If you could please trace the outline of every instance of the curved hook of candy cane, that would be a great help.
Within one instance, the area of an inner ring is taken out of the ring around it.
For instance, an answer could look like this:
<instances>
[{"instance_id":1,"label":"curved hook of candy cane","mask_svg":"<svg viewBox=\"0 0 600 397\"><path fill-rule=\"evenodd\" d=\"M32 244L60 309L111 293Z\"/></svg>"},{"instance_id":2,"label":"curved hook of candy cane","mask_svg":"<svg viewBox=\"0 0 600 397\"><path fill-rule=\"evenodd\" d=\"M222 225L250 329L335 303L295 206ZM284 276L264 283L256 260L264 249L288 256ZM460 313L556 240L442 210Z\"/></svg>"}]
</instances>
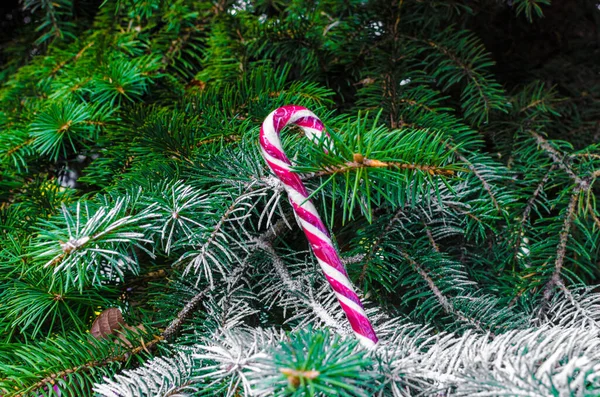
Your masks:
<instances>
[{"instance_id":1,"label":"curved hook of candy cane","mask_svg":"<svg viewBox=\"0 0 600 397\"><path fill-rule=\"evenodd\" d=\"M378 340L358 296L354 291L342 262L331 240L330 235L312 203L308 198L308 194L299 176L291 170L291 162L284 153L279 135L280 131L288 124L296 124L302 129L307 137L314 141L321 137L324 133L324 124L309 110L300 106L289 105L278 108L267 116L260 129L260 142L262 155L271 169L282 182L288 194L289 200L321 268L327 280L333 289L343 310L346 314L350 324L356 336L365 347L373 347Z\"/></svg>"}]
</instances>

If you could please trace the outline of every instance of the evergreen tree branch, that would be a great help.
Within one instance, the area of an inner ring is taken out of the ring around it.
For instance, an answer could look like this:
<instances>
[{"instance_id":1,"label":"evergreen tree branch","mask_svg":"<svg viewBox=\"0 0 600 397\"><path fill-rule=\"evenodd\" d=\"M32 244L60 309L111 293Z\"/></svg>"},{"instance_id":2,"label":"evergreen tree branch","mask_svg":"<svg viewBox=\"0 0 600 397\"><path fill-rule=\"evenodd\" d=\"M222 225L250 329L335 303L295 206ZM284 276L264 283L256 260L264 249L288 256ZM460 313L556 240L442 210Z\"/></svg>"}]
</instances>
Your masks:
<instances>
[{"instance_id":1,"label":"evergreen tree branch","mask_svg":"<svg viewBox=\"0 0 600 397\"><path fill-rule=\"evenodd\" d=\"M44 10L46 14L46 20L37 30L43 30L46 26L50 26L50 31L38 38L37 43L41 44L53 35L55 39L63 37L63 32L59 24L59 18L57 8L68 8L72 6L71 1L67 0L60 1L38 0L25 0L23 4L23 10L30 10L34 12L38 9Z\"/></svg>"},{"instance_id":2,"label":"evergreen tree branch","mask_svg":"<svg viewBox=\"0 0 600 397\"><path fill-rule=\"evenodd\" d=\"M291 395L397 396L600 395L600 295L597 291L600 217L597 206L600 160L598 140L599 84L598 64L589 61L595 32L588 25L600 12L593 4L585 6L586 21L573 25L560 1L543 8L547 17L528 24L549 0L469 1L278 1L112 0L102 2L63 0L23 0L25 6L2 21L0 92L0 395L30 397L42 395L127 397ZM336 240L351 279L388 314L368 302L364 305L381 342L371 352L358 349L340 307L292 218L281 182L267 171L257 139L260 122L273 110L288 103L306 107L319 116L330 133L315 145L293 128L281 143ZM101 340L92 339L90 326L100 309L123 307L129 324L140 324ZM539 51L528 51L532 40L549 30L567 38ZM507 52L498 42L518 43ZM161 331L143 331L158 323Z\"/></svg>"},{"instance_id":3,"label":"evergreen tree branch","mask_svg":"<svg viewBox=\"0 0 600 397\"><path fill-rule=\"evenodd\" d=\"M304 298L303 295L304 288L300 285L298 281L293 278L286 268L285 263L275 250L271 242L262 240L264 241L257 241L257 246L269 254L274 268L280 279L283 283L285 287L285 291L294 295L297 300L300 296L305 305L310 308L313 313L325 324L330 327L339 331L344 331L344 327L332 316L328 312L312 295L310 298Z\"/></svg>"},{"instance_id":4,"label":"evergreen tree branch","mask_svg":"<svg viewBox=\"0 0 600 397\"><path fill-rule=\"evenodd\" d=\"M502 212L501 208L490 184L481 174L473 164L464 155L454 148L449 144L447 144L448 150L453 150L457 157L462 163L466 164L467 168L472 172L481 183L483 187L488 194L492 202L498 213Z\"/></svg>"},{"instance_id":5,"label":"evergreen tree branch","mask_svg":"<svg viewBox=\"0 0 600 397\"><path fill-rule=\"evenodd\" d=\"M482 325L480 321L467 316L459 310L455 308L442 291L438 287L427 271L422 265L418 263L405 252L400 250L400 254L415 270L426 283L431 292L433 293L443 310L447 313L456 317L465 323L473 325L479 331L484 333L488 332ZM491 333L489 334L492 336L495 334Z\"/></svg>"},{"instance_id":6,"label":"evergreen tree branch","mask_svg":"<svg viewBox=\"0 0 600 397\"><path fill-rule=\"evenodd\" d=\"M6 151L5 155L6 157L10 157L20 150L28 146L35 141L35 138L30 138L26 140L11 148Z\"/></svg>"},{"instance_id":7,"label":"evergreen tree branch","mask_svg":"<svg viewBox=\"0 0 600 397\"><path fill-rule=\"evenodd\" d=\"M202 303L206 295L210 290L210 286L204 289L187 302L185 306L179 311L177 315L170 323L164 331L163 330L162 336L166 341L171 342L179 333L183 324L192 314Z\"/></svg>"},{"instance_id":8,"label":"evergreen tree branch","mask_svg":"<svg viewBox=\"0 0 600 397\"><path fill-rule=\"evenodd\" d=\"M171 43L168 49L164 54L162 58L163 67L162 72L166 71L166 67L172 63L176 57L188 42L194 33L200 32L205 30L206 21L201 21L203 22L184 28Z\"/></svg>"},{"instance_id":9,"label":"evergreen tree branch","mask_svg":"<svg viewBox=\"0 0 600 397\"><path fill-rule=\"evenodd\" d=\"M80 58L83 56L84 53L96 43L93 41L91 41L83 47L74 55L70 58L59 63L51 70L49 76L52 77L54 76L60 71L67 65L75 62Z\"/></svg>"},{"instance_id":10,"label":"evergreen tree branch","mask_svg":"<svg viewBox=\"0 0 600 397\"><path fill-rule=\"evenodd\" d=\"M431 175L451 176L455 174L453 170L431 165L380 161L375 159L369 159L360 154L353 154L354 161L348 161L342 165L332 166L327 166L324 170L316 172L303 174L301 180L308 180L324 176L335 174L341 174L361 169L380 168L395 170L418 170Z\"/></svg>"},{"instance_id":11,"label":"evergreen tree branch","mask_svg":"<svg viewBox=\"0 0 600 397\"><path fill-rule=\"evenodd\" d=\"M132 396L175 397L183 397L200 391L193 379L195 361L187 353L179 352L172 357L158 357L146 363L143 367L127 371L114 377L114 379L104 379L105 383L95 386L94 391L99 395L109 397Z\"/></svg>"},{"instance_id":12,"label":"evergreen tree branch","mask_svg":"<svg viewBox=\"0 0 600 397\"><path fill-rule=\"evenodd\" d=\"M210 250L212 245L217 245L218 249L223 250L222 245L216 240L223 239L223 229L231 216L239 210L238 206L249 198L248 194L256 193L255 184L255 180L246 187L245 191L233 200L229 207L225 210L216 223L208 237L204 240L200 246L194 250L198 253L187 252L177 261L176 266L178 266L185 261L189 256L193 258L184 271L184 275L189 273L193 268L196 272L203 264L206 271L207 260L216 261L215 257L211 254ZM212 276L208 273L210 283L214 287Z\"/></svg>"},{"instance_id":13,"label":"evergreen tree branch","mask_svg":"<svg viewBox=\"0 0 600 397\"><path fill-rule=\"evenodd\" d=\"M109 266L122 276L123 272L122 267L137 269L137 264L129 254L119 249L120 245L126 243L144 250L141 244L149 242L144 233L137 230L149 228L149 220L156 217L153 204L135 214L131 197L123 197L116 200L111 208L108 204L98 206L88 202L77 202L74 216L64 206L61 216L42 223L50 230L45 230L34 242L32 255L37 259L44 261L44 268L51 267L54 272L65 271L67 283L77 283L81 291L91 276L92 281L99 284L103 267Z\"/></svg>"},{"instance_id":14,"label":"evergreen tree branch","mask_svg":"<svg viewBox=\"0 0 600 397\"><path fill-rule=\"evenodd\" d=\"M597 301L595 301L593 295L591 300L580 295L576 299L572 292L567 288L560 279L557 285L562 293L567 299L569 303L575 310L574 316L567 316L563 312L567 310L556 309L556 312L561 314L560 318L556 318L562 324L564 324L567 317L578 322L582 322L583 326L592 326L597 329L600 329L600 318L597 312ZM582 301L587 304L591 302L593 304L586 307L582 304ZM560 304L564 304L564 300L562 303L560 298L558 301ZM575 327L575 324L570 325Z\"/></svg>"},{"instance_id":15,"label":"evergreen tree branch","mask_svg":"<svg viewBox=\"0 0 600 397\"><path fill-rule=\"evenodd\" d=\"M552 165L539 183L528 201L526 206L523 211L520 223L524 225L529 219L530 214L536 200L539 195L543 190L545 185L548 181L550 177L551 172L555 169L556 165Z\"/></svg>"},{"instance_id":16,"label":"evergreen tree branch","mask_svg":"<svg viewBox=\"0 0 600 397\"><path fill-rule=\"evenodd\" d=\"M480 181L484 189L488 194L494 206L499 214L503 212L497 198L492 185L477 168L466 156L463 150L461 150L461 145L457 144L452 136L448 136L445 145L449 153L453 153L461 163L466 165L467 169ZM431 133L431 128L420 126L415 123L407 123L401 122L402 127L407 127L416 130L423 131L427 133ZM436 114L437 112L434 108L430 108L421 103L414 100L402 100L412 106L420 106L431 114ZM429 170L424 167L415 167L425 172ZM444 175L442 168L441 172L435 172L439 175ZM452 175L449 172L448 175Z\"/></svg>"},{"instance_id":17,"label":"evergreen tree branch","mask_svg":"<svg viewBox=\"0 0 600 397\"><path fill-rule=\"evenodd\" d=\"M188 301L185 306L181 309L162 334L165 340L172 341L178 335L183 324L192 314L203 302L206 296L215 287L209 285ZM271 244L274 239L281 235L285 227L288 227L288 217L284 217L271 226L268 230L261 235L252 239L251 242L255 245L254 250L264 246L264 244ZM236 284L247 268L249 264L246 258L241 265L235 267L232 273L227 280L228 288ZM252 253L249 251L248 256Z\"/></svg>"},{"instance_id":18,"label":"evergreen tree branch","mask_svg":"<svg viewBox=\"0 0 600 397\"><path fill-rule=\"evenodd\" d=\"M440 249L434 238L430 228L426 225L425 226L425 231L426 233L433 250L438 253L440 252Z\"/></svg>"},{"instance_id":19,"label":"evergreen tree branch","mask_svg":"<svg viewBox=\"0 0 600 397\"><path fill-rule=\"evenodd\" d=\"M582 188L580 184L574 187L574 188L569 201L564 218L563 226L560 232L560 238L556 253L556 256L554 264L554 270L550 279L546 284L543 295L544 303L546 305L554 292L554 287L562 283L561 274L566 254L570 230L575 219L575 215L580 192Z\"/></svg>"},{"instance_id":20,"label":"evergreen tree branch","mask_svg":"<svg viewBox=\"0 0 600 397\"><path fill-rule=\"evenodd\" d=\"M525 208L522 213L521 218L519 222L519 230L517 235L517 239L514 246L513 261L516 259L522 247L521 246L524 234L523 230L529 219L530 214L536 200L539 195L543 190L550 177L551 172L555 169L556 165L552 165L538 184L535 189L533 193L529 199Z\"/></svg>"},{"instance_id":21,"label":"evergreen tree branch","mask_svg":"<svg viewBox=\"0 0 600 397\"><path fill-rule=\"evenodd\" d=\"M154 338L148 341L140 340L143 345L135 347L124 353L101 360L91 361L76 367L66 369L50 375L39 381L30 387L29 390L38 390L49 385L54 385L57 379L63 378L68 375L84 372L88 372L92 371L96 368L105 366L112 363L119 362L124 362L129 359L131 355L136 355L142 352L148 352L148 350L154 348L152 347L164 339L160 336L155 336ZM17 394L13 397L24 397L24 394ZM12 395L7 395L7 397L12 397Z\"/></svg>"},{"instance_id":22,"label":"evergreen tree branch","mask_svg":"<svg viewBox=\"0 0 600 397\"><path fill-rule=\"evenodd\" d=\"M578 185L582 185L584 182L573 170L565 161L567 157L551 146L549 142L536 132L532 130L529 130L529 133L534 137L538 144L547 154L553 161L558 167L565 171L574 182Z\"/></svg>"},{"instance_id":23,"label":"evergreen tree branch","mask_svg":"<svg viewBox=\"0 0 600 397\"><path fill-rule=\"evenodd\" d=\"M404 213L403 209L398 209L389 221L386 227L383 228L382 233L378 235L374 242L371 246L367 254L362 258L363 263L362 269L359 275L357 283L363 286L365 278L367 274L368 267L372 264L372 260L373 256L377 254L381 244L386 237L392 229L394 225Z\"/></svg>"},{"instance_id":24,"label":"evergreen tree branch","mask_svg":"<svg viewBox=\"0 0 600 397\"><path fill-rule=\"evenodd\" d=\"M54 385L59 385L58 390L65 385L64 379L77 379L81 381L86 380L85 376L97 376L101 369L116 364L121 365L130 360L133 356L137 356L143 353L147 353L163 340L163 336L154 336L150 339L144 340L148 335L141 335L133 333L127 335L128 340L125 345L106 340L98 341L88 335L81 340L73 341L73 344L83 350L76 352L82 356L107 355L103 358L87 360L81 364L51 373L42 373L44 377L38 380L26 382L19 382L18 386L5 389L4 397L28 397L33 392L41 392L45 389L52 390ZM50 351L54 351L70 339L68 339L47 343ZM37 372L29 372L29 376L34 380ZM31 360L35 360L35 355L39 353L34 350Z\"/></svg>"}]
</instances>

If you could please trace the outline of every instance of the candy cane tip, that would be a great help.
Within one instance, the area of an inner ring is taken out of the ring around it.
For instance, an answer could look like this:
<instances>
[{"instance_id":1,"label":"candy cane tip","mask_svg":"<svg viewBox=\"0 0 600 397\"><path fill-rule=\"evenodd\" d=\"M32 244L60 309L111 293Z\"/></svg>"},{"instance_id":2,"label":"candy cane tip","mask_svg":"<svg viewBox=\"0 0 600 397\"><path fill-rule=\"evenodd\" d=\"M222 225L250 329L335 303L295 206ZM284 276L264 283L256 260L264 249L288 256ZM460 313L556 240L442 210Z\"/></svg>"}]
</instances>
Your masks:
<instances>
[{"instance_id":1,"label":"candy cane tip","mask_svg":"<svg viewBox=\"0 0 600 397\"><path fill-rule=\"evenodd\" d=\"M359 334L355 334L360 344L364 347L368 349L374 349L378 344L378 342Z\"/></svg>"}]
</instances>

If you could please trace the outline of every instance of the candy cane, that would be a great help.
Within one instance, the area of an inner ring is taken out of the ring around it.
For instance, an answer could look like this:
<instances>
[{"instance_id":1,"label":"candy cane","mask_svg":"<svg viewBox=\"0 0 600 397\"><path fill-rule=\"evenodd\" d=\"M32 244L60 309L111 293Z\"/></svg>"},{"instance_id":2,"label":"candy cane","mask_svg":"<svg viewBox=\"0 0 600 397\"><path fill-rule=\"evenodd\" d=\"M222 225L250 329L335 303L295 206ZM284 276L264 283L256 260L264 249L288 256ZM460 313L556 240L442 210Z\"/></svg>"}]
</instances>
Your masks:
<instances>
[{"instance_id":1,"label":"candy cane","mask_svg":"<svg viewBox=\"0 0 600 397\"><path fill-rule=\"evenodd\" d=\"M299 176L290 169L291 163L283 151L279 135L280 131L288 124L297 124L309 139L316 140L324 133L324 125L312 112L303 107L290 105L278 108L267 116L261 127L260 134L261 152L268 165L282 182L287 193L290 202L321 268L334 291L342 308L345 313L356 336L365 347L372 347L377 343L378 339L358 297L350 282L346 271L332 242L328 231L318 214L314 206L308 198L308 194Z\"/></svg>"}]
</instances>

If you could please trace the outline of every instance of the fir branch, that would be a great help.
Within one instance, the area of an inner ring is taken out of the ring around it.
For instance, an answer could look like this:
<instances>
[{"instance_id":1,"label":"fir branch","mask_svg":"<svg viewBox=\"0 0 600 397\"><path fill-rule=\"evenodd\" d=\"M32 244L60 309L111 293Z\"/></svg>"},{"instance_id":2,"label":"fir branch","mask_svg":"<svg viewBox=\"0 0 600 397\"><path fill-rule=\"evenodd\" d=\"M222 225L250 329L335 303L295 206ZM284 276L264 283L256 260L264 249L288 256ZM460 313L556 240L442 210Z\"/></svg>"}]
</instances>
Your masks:
<instances>
[{"instance_id":1,"label":"fir branch","mask_svg":"<svg viewBox=\"0 0 600 397\"><path fill-rule=\"evenodd\" d=\"M425 173L431 175L450 176L454 175L454 171L449 169L432 165L418 164L413 164L394 162L379 161L379 160L366 158L361 154L353 154L353 161L348 161L342 165L328 166L321 171L303 174L301 180L308 180L324 176L335 174L341 174L361 169L380 169L403 170L417 170Z\"/></svg>"},{"instance_id":2,"label":"fir branch","mask_svg":"<svg viewBox=\"0 0 600 397\"><path fill-rule=\"evenodd\" d=\"M466 165L467 169L480 181L485 191L490 198L498 214L502 214L503 212L491 182L487 180L484 176L470 160L466 156L464 152L460 148L460 144L459 146L451 136L445 144L447 149L450 153L454 153L460 162ZM426 131L429 129L422 127L413 127Z\"/></svg>"},{"instance_id":3,"label":"fir branch","mask_svg":"<svg viewBox=\"0 0 600 397\"><path fill-rule=\"evenodd\" d=\"M586 193L588 196L592 194L592 188L596 178L600 177L600 170L596 170L586 177L579 176L565 160L565 159L574 157L570 155L563 154L556 149L545 139L539 134L534 131L530 130L530 134L535 138L538 144L548 155L552 159L554 164L566 172L575 184L575 189ZM594 207L588 204L588 213L596 225L600 227L600 220L594 212Z\"/></svg>"},{"instance_id":4,"label":"fir branch","mask_svg":"<svg viewBox=\"0 0 600 397\"><path fill-rule=\"evenodd\" d=\"M427 65L436 64L438 68L433 68L433 76L437 78L438 84L442 85L444 90L466 78L468 81L462 92L461 98L466 117L473 118L476 124L480 124L487 120L491 111L495 109L506 111L506 105L501 86L485 75L485 69L493 63L485 53L483 47L473 35L466 31L455 31L449 29L433 37L424 39L405 34L398 36L417 43L422 43L443 56L441 57L435 53L431 54L425 61ZM444 42L452 32L455 36L454 40Z\"/></svg>"},{"instance_id":5,"label":"fir branch","mask_svg":"<svg viewBox=\"0 0 600 397\"><path fill-rule=\"evenodd\" d=\"M206 296L215 287L209 285L189 300L183 308L179 311L177 315L163 332L162 335L166 341L171 341L178 335L183 324L189 317L203 302ZM252 239L251 241L255 246L255 250L263 246L263 244L271 244L274 239L277 238L288 224L287 216L277 222L261 235ZM247 260L244 260L240 266L235 267L232 273L227 280L227 284L228 288L236 284L249 265ZM251 254L249 251L248 256Z\"/></svg>"},{"instance_id":6,"label":"fir branch","mask_svg":"<svg viewBox=\"0 0 600 397\"><path fill-rule=\"evenodd\" d=\"M50 71L50 77L53 77L67 65L75 62L80 58L82 57L85 51L92 47L95 43L94 41L91 41L82 48L74 55L70 58L59 63Z\"/></svg>"},{"instance_id":7,"label":"fir branch","mask_svg":"<svg viewBox=\"0 0 600 397\"><path fill-rule=\"evenodd\" d=\"M210 284L214 287L212 273L207 270L208 259L221 268L224 264L215 263L216 261L210 251L212 245L216 245L219 250L224 251L223 246L216 240L223 239L223 234L222 230L225 226L231 216L239 210L239 205L248 199L252 194L256 194L255 185L256 181L252 181L246 188L243 193L236 197L219 218L212 230L210 234L202 243L199 247L195 247L194 252L188 252L181 256L179 260L175 263L176 267L191 257L191 261L186 267L184 271L184 275L189 273L193 269L196 273L202 264L209 279ZM199 282L200 278L196 281ZM233 244L232 240L230 243Z\"/></svg>"},{"instance_id":8,"label":"fir branch","mask_svg":"<svg viewBox=\"0 0 600 397\"><path fill-rule=\"evenodd\" d=\"M400 250L400 255L410 264L426 283L430 290L434 295L442 308L446 313L454 316L466 323L474 326L478 330L482 332L488 332L482 325L480 321L472 318L467 317L464 313L454 307L454 306L437 286L433 279L422 265L418 263L405 252ZM495 335L490 332L491 337Z\"/></svg>"},{"instance_id":9,"label":"fir branch","mask_svg":"<svg viewBox=\"0 0 600 397\"><path fill-rule=\"evenodd\" d=\"M271 242L265 241L261 241L256 243L261 249L268 253L272 261L273 266L280 279L283 283L287 292L296 296L296 299L301 296L304 289L297 280L295 280L287 270L284 262L275 250ZM307 299L303 299L303 303L307 305L311 310L323 323L332 328L343 332L344 328L334 317L329 314L327 310L323 307L321 303L316 300L312 296Z\"/></svg>"},{"instance_id":10,"label":"fir branch","mask_svg":"<svg viewBox=\"0 0 600 397\"><path fill-rule=\"evenodd\" d=\"M8 157L12 156L14 154L25 147L29 146L31 143L35 141L35 138L30 138L13 147L6 151L5 156Z\"/></svg>"},{"instance_id":11,"label":"fir branch","mask_svg":"<svg viewBox=\"0 0 600 397\"><path fill-rule=\"evenodd\" d=\"M519 230L517 235L517 239L514 246L513 261L517 258L520 251L524 233L523 234L523 230L529 219L530 213L539 195L543 190L550 177L551 172L555 169L556 165L552 165L538 184L535 189L533 193L529 199L525 208L522 213L521 218L519 221Z\"/></svg>"},{"instance_id":12,"label":"fir branch","mask_svg":"<svg viewBox=\"0 0 600 397\"><path fill-rule=\"evenodd\" d=\"M179 33L175 39L171 43L169 47L162 57L163 68L161 72L166 72L166 67L172 63L176 56L188 42L194 33L200 32L205 29L205 21L202 22L190 27L186 27L183 31Z\"/></svg>"},{"instance_id":13,"label":"fir branch","mask_svg":"<svg viewBox=\"0 0 600 397\"><path fill-rule=\"evenodd\" d=\"M462 163L466 165L468 171L472 172L475 177L480 181L484 189L488 194L494 206L499 214L503 212L497 198L492 185L476 167L473 162L469 160L461 149L461 145L456 143L453 136L446 137L445 146L449 153L453 153L460 161ZM429 134L433 131L429 128L421 126L414 123L408 123L402 122L401 127L409 128L415 130L422 131ZM405 99L404 102L408 103L412 106L420 106L432 115L437 113L436 109L428 107L417 101ZM448 176L453 175L453 170L445 170L443 168L434 172L438 175L444 175ZM416 166L415 168L423 171L430 172L431 166ZM463 169L460 171L467 171Z\"/></svg>"},{"instance_id":14,"label":"fir branch","mask_svg":"<svg viewBox=\"0 0 600 397\"><path fill-rule=\"evenodd\" d=\"M528 221L530 213L534 205L535 201L539 195L543 190L545 185L548 181L550 177L551 172L555 169L555 164L549 168L549 169L544 176L537 186L533 193L529 199L525 208L523 211L522 216L520 222L523 226Z\"/></svg>"},{"instance_id":15,"label":"fir branch","mask_svg":"<svg viewBox=\"0 0 600 397\"><path fill-rule=\"evenodd\" d=\"M184 307L180 310L176 316L162 333L162 336L166 341L171 342L179 333L183 324L192 314L202 303L207 293L211 290L210 286L204 289L198 293L191 299L186 303Z\"/></svg>"},{"instance_id":16,"label":"fir branch","mask_svg":"<svg viewBox=\"0 0 600 397\"><path fill-rule=\"evenodd\" d=\"M554 287L562 283L561 274L567 250L567 243L569 239L569 233L575 219L575 215L580 192L582 188L581 184L574 187L564 217L563 226L560 232L560 239L557 248L554 266L554 270L550 279L547 283L544 290L543 297L544 306L547 304L554 292Z\"/></svg>"},{"instance_id":17,"label":"fir branch","mask_svg":"<svg viewBox=\"0 0 600 397\"><path fill-rule=\"evenodd\" d=\"M145 251L142 244L150 241L138 230L150 227L149 220L156 217L153 204L138 212L131 214L134 200L131 196L118 198L111 207L107 204L98 206L88 202L77 202L74 217L64 205L61 215L50 220L40 222L46 229L34 240L32 254L36 259L44 261L43 268L51 267L55 273L65 271L67 284L77 283L81 291L90 279L93 283L100 284L102 279L110 275L100 275L106 268L114 270L116 278L123 278L124 268L136 272L138 267L137 263L128 252L118 248L125 243ZM145 250L152 257L152 252Z\"/></svg>"},{"instance_id":18,"label":"fir branch","mask_svg":"<svg viewBox=\"0 0 600 397\"><path fill-rule=\"evenodd\" d=\"M535 139L538 144L547 154L553 161L558 167L565 171L574 182L578 185L582 185L584 182L565 161L568 156L561 153L557 150L544 138L539 134L533 130L529 130L529 132Z\"/></svg>"},{"instance_id":19,"label":"fir branch","mask_svg":"<svg viewBox=\"0 0 600 397\"><path fill-rule=\"evenodd\" d=\"M159 357L147 362L143 367L127 371L114 377L114 379L105 379L105 383L93 387L98 396L115 397L141 395L157 397L183 397L199 391L193 380L194 366L194 361L189 354L179 352L172 357Z\"/></svg>"},{"instance_id":20,"label":"fir branch","mask_svg":"<svg viewBox=\"0 0 600 397\"><path fill-rule=\"evenodd\" d=\"M37 30L43 30L46 26L50 26L50 31L38 38L37 43L41 44L49 38L53 36L55 38L59 38L63 37L63 32L59 25L59 19L58 14L60 13L56 9L61 7L68 8L72 6L71 1L67 0L60 1L38 0L25 0L23 4L23 10L30 10L34 12L39 9L46 11L46 20Z\"/></svg>"},{"instance_id":21,"label":"fir branch","mask_svg":"<svg viewBox=\"0 0 600 397\"><path fill-rule=\"evenodd\" d=\"M51 390L55 384L60 384L59 388L64 386L63 379L75 377L79 381L84 380L86 376L93 376L97 374L101 368L114 364L122 364L128 361L134 356L144 353L149 353L149 349L153 349L159 342L163 340L163 336L154 336L150 339L145 340L143 335L138 340L132 339L125 344L120 344L114 345L114 341L99 341L88 335L82 340L71 342L82 350L77 352L80 355L87 355L92 356L96 354L108 353L107 356L101 359L95 359L89 360L81 364L52 373L46 373L44 377L34 382L21 383L17 386L10 389L3 397L25 397L30 396L32 392L39 392L46 388ZM60 346L60 341L56 341L50 344L53 350ZM131 332L127 337L140 336Z\"/></svg>"},{"instance_id":22,"label":"fir branch","mask_svg":"<svg viewBox=\"0 0 600 397\"><path fill-rule=\"evenodd\" d=\"M430 227L428 225L424 224L426 234L431 245L433 250L438 253L440 252L440 250L439 246L436 242L434 238L433 234Z\"/></svg>"},{"instance_id":23,"label":"fir branch","mask_svg":"<svg viewBox=\"0 0 600 397\"><path fill-rule=\"evenodd\" d=\"M130 348L127 352L100 360L91 361L76 367L66 369L49 375L39 381L28 388L28 390L38 390L48 385L55 385L56 379L60 379L68 375L84 372L91 372L96 368L105 366L111 363L127 361L130 357L130 355L136 355L142 352L146 352L163 339L161 336L156 336L147 342L140 338L141 344L142 345ZM14 397L24 397L24 394L16 394ZM6 396L8 397L13 397L13 394Z\"/></svg>"},{"instance_id":24,"label":"fir branch","mask_svg":"<svg viewBox=\"0 0 600 397\"><path fill-rule=\"evenodd\" d=\"M481 183L483 187L488 194L492 202L498 213L502 213L502 210L495 195L491 185L481 174L473 164L462 154L452 146L449 144L447 144L448 150L454 151L457 157L462 163L466 164L467 168L472 172Z\"/></svg>"},{"instance_id":25,"label":"fir branch","mask_svg":"<svg viewBox=\"0 0 600 397\"><path fill-rule=\"evenodd\" d=\"M551 4L551 0L515 0L513 7L516 11L517 16L524 14L529 22L533 22L533 14L540 18L544 16L543 14L542 5L548 6Z\"/></svg>"},{"instance_id":26,"label":"fir branch","mask_svg":"<svg viewBox=\"0 0 600 397\"><path fill-rule=\"evenodd\" d=\"M554 312L556 313L559 324L565 325L565 320L569 319L575 322L581 322L583 327L590 325L600 330L600 317L595 309L598 305L597 296L592 295L591 298L584 295L587 291L578 294L577 299L574 295L564 284L561 279L557 284L561 292L567 299L569 303L576 311L570 317L563 308L555 308ZM561 306L565 304L562 296L558 296L559 299L555 299L556 303ZM568 324L573 327L577 324Z\"/></svg>"},{"instance_id":27,"label":"fir branch","mask_svg":"<svg viewBox=\"0 0 600 397\"><path fill-rule=\"evenodd\" d=\"M373 244L369 247L369 252L360 260L364 262L357 282L359 285L363 285L367 272L368 268L371 264L373 256L377 254L381 244L385 238L386 238L396 222L398 221L403 214L403 209L398 209L383 229L381 234L378 235Z\"/></svg>"}]
</instances>

